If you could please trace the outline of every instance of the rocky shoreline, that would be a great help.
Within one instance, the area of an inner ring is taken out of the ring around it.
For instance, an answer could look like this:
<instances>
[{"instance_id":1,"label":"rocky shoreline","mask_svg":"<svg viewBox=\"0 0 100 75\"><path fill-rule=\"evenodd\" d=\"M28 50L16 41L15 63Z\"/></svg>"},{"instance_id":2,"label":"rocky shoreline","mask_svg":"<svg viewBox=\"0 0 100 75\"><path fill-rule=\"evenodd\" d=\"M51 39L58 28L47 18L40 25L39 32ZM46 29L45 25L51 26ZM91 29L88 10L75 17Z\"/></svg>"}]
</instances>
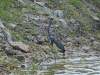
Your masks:
<instances>
[{"instance_id":1,"label":"rocky shoreline","mask_svg":"<svg viewBox=\"0 0 100 75\"><path fill-rule=\"evenodd\" d=\"M100 45L99 40L96 40L92 33L86 33L86 31L84 31L84 35L85 33L87 34L83 36L81 35L83 32L80 27L79 23L74 19L73 18L69 20L65 21L65 19L63 19L63 11L61 10L56 10L50 9L47 5L46 7L46 3L42 2L34 2L30 5L33 5L39 9L42 9L37 11L40 15L36 14L38 15L31 13L33 12L31 8L29 9L22 8L26 14L23 14L21 17L25 19L21 21L29 26L27 26L24 30L27 29L28 29L28 27L32 28L30 30L38 31L38 33L30 33L26 30L27 33L25 33L21 30L23 30L24 29L20 29L22 32L22 35L24 40L28 40L28 42L24 42L16 40L13 35L9 34L13 31L9 30L7 30L4 28L8 25L5 25L5 22L2 18L0 21L0 58L1 63L0 64L0 71L6 71L10 72L11 68L19 67L23 67L25 68L29 67L31 63L34 64L36 64L32 62L34 61L37 63L42 63L46 61L50 61L49 62L53 59L54 59L54 53L52 52L52 48L51 48L47 39L47 30L48 22L45 21L45 20L48 15L52 15L50 16L53 17L52 25L50 31L51 34L54 35L59 38L62 42L65 48L65 59L71 58L75 58L79 57L83 58L95 56L100 56ZM13 29L16 32L20 33L18 29L18 27L19 27L23 26L17 23L10 23L10 25ZM73 31L75 35L73 35L71 36L63 32L67 32L68 34L68 28L71 32ZM62 59L62 53L58 52L57 53L57 58ZM100 19L96 16L98 15L92 15L93 19L94 20L98 21ZM26 4L32 1L30 1L22 0L24 1L20 0L19 1L25 4ZM9 64L10 60L11 62L13 59L14 64L12 63ZM73 29L70 29L71 25L72 26L74 25ZM100 39L99 32L98 34L96 34ZM3 68L2 70L2 67L4 67L7 66L7 68ZM59 30L61 29L66 29L64 30ZM62 18L57 18L57 17L61 17ZM87 9L86 7L83 8ZM31 19L31 21L28 20ZM34 26L32 25L33 23L34 25ZM72 5L71 7L73 8ZM95 34L95 32L93 33ZM47 13L44 13L45 12Z\"/></svg>"}]
</instances>

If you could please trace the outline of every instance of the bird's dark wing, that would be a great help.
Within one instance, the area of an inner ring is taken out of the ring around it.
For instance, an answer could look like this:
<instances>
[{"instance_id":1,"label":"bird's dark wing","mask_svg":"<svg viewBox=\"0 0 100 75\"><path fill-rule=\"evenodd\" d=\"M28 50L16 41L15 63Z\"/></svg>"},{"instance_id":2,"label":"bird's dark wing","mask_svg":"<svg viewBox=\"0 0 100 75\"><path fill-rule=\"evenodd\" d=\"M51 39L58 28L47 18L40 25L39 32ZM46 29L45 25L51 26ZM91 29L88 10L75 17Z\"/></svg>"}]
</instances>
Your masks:
<instances>
[{"instance_id":1,"label":"bird's dark wing","mask_svg":"<svg viewBox=\"0 0 100 75\"><path fill-rule=\"evenodd\" d=\"M64 53L65 51L64 47L59 39L54 36L50 36L51 43L52 42L54 42L57 46L59 48L63 51L60 51Z\"/></svg>"},{"instance_id":2,"label":"bird's dark wing","mask_svg":"<svg viewBox=\"0 0 100 75\"><path fill-rule=\"evenodd\" d=\"M63 51L60 51L64 53L65 51L64 47L59 39L56 38L54 42L57 46L59 48Z\"/></svg>"}]
</instances>

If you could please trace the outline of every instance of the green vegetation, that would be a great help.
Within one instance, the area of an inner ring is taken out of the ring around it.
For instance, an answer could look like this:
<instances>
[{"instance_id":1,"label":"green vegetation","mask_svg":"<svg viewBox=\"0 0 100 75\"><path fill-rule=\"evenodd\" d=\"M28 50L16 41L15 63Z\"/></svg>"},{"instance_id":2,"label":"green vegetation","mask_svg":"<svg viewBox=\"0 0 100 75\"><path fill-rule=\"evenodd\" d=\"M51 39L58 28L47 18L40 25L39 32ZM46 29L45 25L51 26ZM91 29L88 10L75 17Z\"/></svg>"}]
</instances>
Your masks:
<instances>
[{"instance_id":1,"label":"green vegetation","mask_svg":"<svg viewBox=\"0 0 100 75\"><path fill-rule=\"evenodd\" d=\"M76 8L80 9L82 4L78 2L80 1L77 0L69 0L67 1L76 7Z\"/></svg>"},{"instance_id":2,"label":"green vegetation","mask_svg":"<svg viewBox=\"0 0 100 75\"><path fill-rule=\"evenodd\" d=\"M9 12L10 6L14 1L15 0L8 0L10 1L4 0L0 0L0 14L1 18L3 18L5 20L9 20L10 19L11 21L12 18L12 14L11 16Z\"/></svg>"}]
</instances>

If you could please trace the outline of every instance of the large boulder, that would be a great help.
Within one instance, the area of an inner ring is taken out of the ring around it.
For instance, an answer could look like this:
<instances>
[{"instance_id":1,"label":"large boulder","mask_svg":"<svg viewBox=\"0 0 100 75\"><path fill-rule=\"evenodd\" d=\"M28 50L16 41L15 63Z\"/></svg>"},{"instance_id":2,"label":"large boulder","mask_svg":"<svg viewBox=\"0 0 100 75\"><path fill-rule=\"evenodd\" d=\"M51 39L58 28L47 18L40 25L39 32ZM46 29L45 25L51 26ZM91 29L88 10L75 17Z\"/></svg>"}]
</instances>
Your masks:
<instances>
[{"instance_id":1,"label":"large boulder","mask_svg":"<svg viewBox=\"0 0 100 75\"><path fill-rule=\"evenodd\" d=\"M29 45L26 45L21 42L14 42L10 39L12 38L8 38L7 40L12 47L23 50L24 52L28 52L29 50Z\"/></svg>"}]
</instances>

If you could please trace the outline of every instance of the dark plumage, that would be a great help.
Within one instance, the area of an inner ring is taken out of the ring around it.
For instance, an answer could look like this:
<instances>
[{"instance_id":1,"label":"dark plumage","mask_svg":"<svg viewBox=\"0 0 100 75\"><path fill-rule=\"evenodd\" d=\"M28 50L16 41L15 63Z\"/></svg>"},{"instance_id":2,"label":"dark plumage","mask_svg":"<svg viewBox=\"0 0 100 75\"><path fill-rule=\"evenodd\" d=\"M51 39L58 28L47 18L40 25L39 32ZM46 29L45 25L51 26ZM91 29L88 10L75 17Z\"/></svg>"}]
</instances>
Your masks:
<instances>
[{"instance_id":1,"label":"dark plumage","mask_svg":"<svg viewBox=\"0 0 100 75\"><path fill-rule=\"evenodd\" d=\"M48 33L48 38L52 46L53 46L53 43L55 43L57 47L61 49L62 51L60 52L65 53L65 51L64 47L59 39L54 36L50 35L49 30L51 26L51 17L49 16L46 18L49 19L50 23L50 24L47 29Z\"/></svg>"}]
</instances>

